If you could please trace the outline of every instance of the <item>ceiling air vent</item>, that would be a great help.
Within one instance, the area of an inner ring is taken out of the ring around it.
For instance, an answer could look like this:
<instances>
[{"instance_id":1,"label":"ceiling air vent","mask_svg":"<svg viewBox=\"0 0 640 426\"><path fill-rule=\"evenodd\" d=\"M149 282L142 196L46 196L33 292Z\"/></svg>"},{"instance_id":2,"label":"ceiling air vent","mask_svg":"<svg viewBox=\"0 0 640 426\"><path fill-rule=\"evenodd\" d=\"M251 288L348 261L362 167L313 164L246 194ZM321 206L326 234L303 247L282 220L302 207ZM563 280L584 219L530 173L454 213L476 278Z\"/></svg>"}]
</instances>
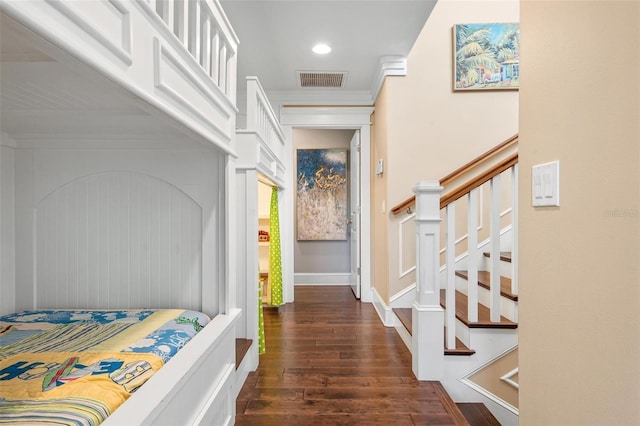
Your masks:
<instances>
[{"instance_id":1,"label":"ceiling air vent","mask_svg":"<svg viewBox=\"0 0 640 426\"><path fill-rule=\"evenodd\" d=\"M302 71L297 71L298 76L299 86L302 88L341 88L345 86L347 72L332 72Z\"/></svg>"}]
</instances>

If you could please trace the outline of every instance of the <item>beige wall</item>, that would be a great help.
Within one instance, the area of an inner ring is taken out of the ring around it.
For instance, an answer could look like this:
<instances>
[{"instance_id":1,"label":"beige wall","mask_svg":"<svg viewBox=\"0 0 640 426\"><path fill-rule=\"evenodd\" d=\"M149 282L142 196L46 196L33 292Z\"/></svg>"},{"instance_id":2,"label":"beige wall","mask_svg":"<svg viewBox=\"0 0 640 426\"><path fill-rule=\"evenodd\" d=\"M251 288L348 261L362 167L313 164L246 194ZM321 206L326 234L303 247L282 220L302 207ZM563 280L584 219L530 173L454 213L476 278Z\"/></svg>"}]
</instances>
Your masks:
<instances>
[{"instance_id":1,"label":"beige wall","mask_svg":"<svg viewBox=\"0 0 640 426\"><path fill-rule=\"evenodd\" d=\"M388 80L389 106L389 163L393 165L388 177L388 204L393 206L412 195L412 189L419 180L430 179L437 180L518 132L518 91L490 91L452 92L452 28L454 24L493 22L517 22L519 18L519 2L515 0L464 1L456 0L439 0L408 57L408 75L404 78L396 78Z\"/></svg>"},{"instance_id":2,"label":"beige wall","mask_svg":"<svg viewBox=\"0 0 640 426\"><path fill-rule=\"evenodd\" d=\"M521 7L520 174L520 421L520 425L640 425L640 275L639 271L640 125L640 1L523 1ZM560 208L531 208L531 165L560 160Z\"/></svg>"},{"instance_id":3,"label":"beige wall","mask_svg":"<svg viewBox=\"0 0 640 426\"><path fill-rule=\"evenodd\" d=\"M376 290L383 300L388 300L388 276L389 272L388 251L387 206L382 206L386 199L387 189L386 180L387 172L375 176L375 166L373 166L371 180L371 213L372 235L372 287ZM385 83L380 91L375 108L375 112L372 116L371 149L371 164L375 165L378 159L382 159L388 170L387 156L387 83Z\"/></svg>"},{"instance_id":4,"label":"beige wall","mask_svg":"<svg viewBox=\"0 0 640 426\"><path fill-rule=\"evenodd\" d=\"M517 22L519 18L519 0L477 0L471 1L439 0L408 57L408 76L400 78L386 78L386 92L376 101L376 120L380 120L383 110L386 118L387 155L386 159L384 200L375 200L379 205L384 201L386 205L387 231L389 235L388 265L397 265L389 270L387 291L377 291L392 297L416 279L412 276L400 279L398 273L398 220L389 213L391 208L413 195L412 189L419 180L437 180L518 132L518 91L488 91L452 92L452 28L454 24L493 22Z\"/></svg>"}]
</instances>

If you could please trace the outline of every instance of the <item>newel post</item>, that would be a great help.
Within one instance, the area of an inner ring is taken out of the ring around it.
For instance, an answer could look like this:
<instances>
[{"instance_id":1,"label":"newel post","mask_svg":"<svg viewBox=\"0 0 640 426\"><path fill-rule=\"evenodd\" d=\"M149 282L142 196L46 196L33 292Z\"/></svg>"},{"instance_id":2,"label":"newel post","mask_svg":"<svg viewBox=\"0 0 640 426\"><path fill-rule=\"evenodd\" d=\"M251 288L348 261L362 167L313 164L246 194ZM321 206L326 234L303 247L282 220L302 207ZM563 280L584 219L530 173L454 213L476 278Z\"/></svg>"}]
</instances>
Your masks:
<instances>
[{"instance_id":1,"label":"newel post","mask_svg":"<svg viewBox=\"0 0 640 426\"><path fill-rule=\"evenodd\" d=\"M441 380L444 372L444 311L440 304L440 284L439 280L440 268L440 198L443 189L437 181L420 181L414 189L416 196L416 214L415 218L416 232L416 268L417 296L412 308L412 369L418 380Z\"/></svg>"}]
</instances>

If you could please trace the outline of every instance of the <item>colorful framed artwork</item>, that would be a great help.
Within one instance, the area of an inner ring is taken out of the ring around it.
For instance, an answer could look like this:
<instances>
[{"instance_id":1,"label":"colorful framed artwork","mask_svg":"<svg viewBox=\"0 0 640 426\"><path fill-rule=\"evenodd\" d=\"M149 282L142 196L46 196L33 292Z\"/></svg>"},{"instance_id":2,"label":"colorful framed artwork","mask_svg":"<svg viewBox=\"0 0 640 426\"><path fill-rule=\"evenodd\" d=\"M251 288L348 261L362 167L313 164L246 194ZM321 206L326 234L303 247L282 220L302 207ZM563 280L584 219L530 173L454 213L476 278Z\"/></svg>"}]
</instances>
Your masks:
<instances>
[{"instance_id":1,"label":"colorful framed artwork","mask_svg":"<svg viewBox=\"0 0 640 426\"><path fill-rule=\"evenodd\" d=\"M347 213L348 204L347 169L347 149L297 149L297 201L296 205L297 231L297 240L347 240Z\"/></svg>"},{"instance_id":2,"label":"colorful framed artwork","mask_svg":"<svg viewBox=\"0 0 640 426\"><path fill-rule=\"evenodd\" d=\"M519 86L519 40L520 32L519 23L488 23L483 24L461 24L453 26L454 68L453 73L454 91L483 90L517 90Z\"/></svg>"}]
</instances>

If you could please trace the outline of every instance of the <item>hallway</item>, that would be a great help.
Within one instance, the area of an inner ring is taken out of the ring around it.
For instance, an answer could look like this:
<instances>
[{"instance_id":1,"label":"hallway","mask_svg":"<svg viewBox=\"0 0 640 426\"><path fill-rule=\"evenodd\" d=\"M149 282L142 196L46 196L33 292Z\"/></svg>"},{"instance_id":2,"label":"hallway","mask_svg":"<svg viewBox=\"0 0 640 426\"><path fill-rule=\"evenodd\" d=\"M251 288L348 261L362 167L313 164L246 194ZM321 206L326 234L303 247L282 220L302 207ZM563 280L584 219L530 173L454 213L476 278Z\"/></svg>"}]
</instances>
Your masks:
<instances>
[{"instance_id":1,"label":"hallway","mask_svg":"<svg viewBox=\"0 0 640 426\"><path fill-rule=\"evenodd\" d=\"M295 303L264 310L266 353L260 356L259 370L250 374L237 399L236 425L412 425L448 425L467 424L461 413L438 382L417 382L411 370L411 358L409 352L394 329L383 326L372 304L361 303L355 299L348 286L297 287L295 289Z\"/></svg>"}]
</instances>

